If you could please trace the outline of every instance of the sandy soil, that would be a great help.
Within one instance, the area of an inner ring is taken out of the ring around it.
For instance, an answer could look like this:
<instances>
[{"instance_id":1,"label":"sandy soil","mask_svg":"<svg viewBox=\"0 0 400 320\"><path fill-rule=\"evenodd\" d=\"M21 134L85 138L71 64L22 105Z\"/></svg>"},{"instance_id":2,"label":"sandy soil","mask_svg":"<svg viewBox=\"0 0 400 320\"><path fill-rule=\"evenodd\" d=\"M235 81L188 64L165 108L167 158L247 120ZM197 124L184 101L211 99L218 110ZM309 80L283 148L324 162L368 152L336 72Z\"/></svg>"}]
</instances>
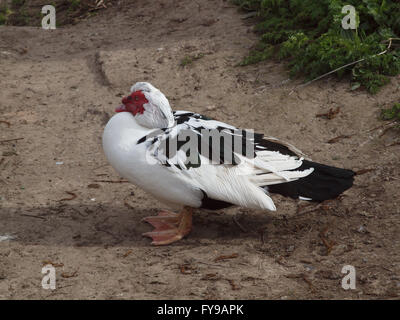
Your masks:
<instances>
[{"instance_id":1,"label":"sandy soil","mask_svg":"<svg viewBox=\"0 0 400 320\"><path fill-rule=\"evenodd\" d=\"M89 19L51 31L30 27L0 26L0 140L22 139L0 143L0 299L173 299L311 299L398 299L400 294L400 187L399 145L393 145L399 138L399 131L381 129L371 130L383 124L378 118L380 109L398 100L400 95L400 77L395 78L374 97L363 91L349 91L349 82L329 78L305 87L290 95L291 88L302 82L289 80L283 64L272 61L246 67L235 67L257 39L252 32L252 22L227 1L151 1L123 1ZM156 213L163 206L132 184L106 182L120 179L106 161L101 149L101 133L116 105L135 81L150 81L167 95L174 109L187 109L289 141L317 161L354 170L374 169L356 177L355 186L339 199L320 206L308 206L289 199L274 197L279 210L275 213L235 208L216 213L200 211L194 216L194 231L185 239L168 247L154 247L140 234L152 229L140 219ZM42 265L53 263L57 271L57 290L42 290ZM357 273L356 290L346 290L341 287L343 265L354 265ZM341 110L334 119L329 120L315 115L337 108ZM351 136L333 143L326 141L341 135ZM233 255L231 259L215 261L220 255Z\"/></svg>"}]
</instances>

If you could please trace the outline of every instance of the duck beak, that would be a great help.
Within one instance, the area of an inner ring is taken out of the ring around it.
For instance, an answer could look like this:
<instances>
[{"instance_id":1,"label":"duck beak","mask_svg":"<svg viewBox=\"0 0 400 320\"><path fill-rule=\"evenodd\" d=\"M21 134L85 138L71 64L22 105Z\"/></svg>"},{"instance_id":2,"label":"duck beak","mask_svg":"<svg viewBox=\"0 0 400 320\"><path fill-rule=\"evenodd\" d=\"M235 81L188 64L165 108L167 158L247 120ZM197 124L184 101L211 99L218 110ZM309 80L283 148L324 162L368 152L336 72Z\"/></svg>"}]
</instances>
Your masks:
<instances>
[{"instance_id":1,"label":"duck beak","mask_svg":"<svg viewBox=\"0 0 400 320\"><path fill-rule=\"evenodd\" d=\"M122 112L127 111L126 106L123 104L119 106L115 109L115 112Z\"/></svg>"}]
</instances>

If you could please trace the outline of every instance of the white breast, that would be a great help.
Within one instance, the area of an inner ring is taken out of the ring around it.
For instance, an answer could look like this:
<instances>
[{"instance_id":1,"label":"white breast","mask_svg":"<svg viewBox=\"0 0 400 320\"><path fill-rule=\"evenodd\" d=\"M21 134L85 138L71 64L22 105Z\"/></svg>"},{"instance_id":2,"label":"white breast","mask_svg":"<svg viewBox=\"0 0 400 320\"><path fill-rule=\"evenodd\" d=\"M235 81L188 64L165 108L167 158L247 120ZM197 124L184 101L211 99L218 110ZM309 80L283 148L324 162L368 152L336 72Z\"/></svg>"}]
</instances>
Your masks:
<instances>
[{"instance_id":1,"label":"white breast","mask_svg":"<svg viewBox=\"0 0 400 320\"><path fill-rule=\"evenodd\" d=\"M123 177L169 205L175 207L182 205L197 207L201 206L201 200L203 196L201 191L193 186L188 179L181 174L171 171L157 162L149 162L146 143L137 144L137 141L144 136L149 134L154 130L145 128L137 124L133 115L127 112L122 112L114 115L106 125L103 135L103 146L104 152L111 166Z\"/></svg>"}]
</instances>

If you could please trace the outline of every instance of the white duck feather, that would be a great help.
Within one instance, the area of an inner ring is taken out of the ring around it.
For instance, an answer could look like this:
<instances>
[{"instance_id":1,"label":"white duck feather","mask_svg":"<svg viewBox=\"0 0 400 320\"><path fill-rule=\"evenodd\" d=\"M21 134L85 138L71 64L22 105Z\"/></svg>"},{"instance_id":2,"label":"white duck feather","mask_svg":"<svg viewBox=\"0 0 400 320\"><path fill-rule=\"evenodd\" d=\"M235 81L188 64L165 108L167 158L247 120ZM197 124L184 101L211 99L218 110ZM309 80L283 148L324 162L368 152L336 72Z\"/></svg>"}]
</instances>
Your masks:
<instances>
[{"instance_id":1,"label":"white duck feather","mask_svg":"<svg viewBox=\"0 0 400 320\"><path fill-rule=\"evenodd\" d=\"M217 164L198 150L199 166L188 165L186 153L180 150L171 158L166 157L163 142L174 138L185 130L193 131L194 135L199 135L199 129L240 130L235 127L219 121L209 119L198 114L185 111L177 111L173 113L166 97L157 89L148 83L141 82L131 87L131 92L142 92L147 99L147 103L143 104L144 112L135 114L128 112L120 112L113 116L106 125L103 135L103 149L110 164L123 177L152 195L159 200L174 208L185 206L197 208L201 207L205 196L210 199L217 200L243 207L259 209L277 210L267 190L267 186L296 180L311 174L313 167L306 170L294 170L302 165L303 158L269 150L253 141L255 145L255 156L251 157L234 152L236 164L226 163L222 158Z\"/></svg>"}]
</instances>

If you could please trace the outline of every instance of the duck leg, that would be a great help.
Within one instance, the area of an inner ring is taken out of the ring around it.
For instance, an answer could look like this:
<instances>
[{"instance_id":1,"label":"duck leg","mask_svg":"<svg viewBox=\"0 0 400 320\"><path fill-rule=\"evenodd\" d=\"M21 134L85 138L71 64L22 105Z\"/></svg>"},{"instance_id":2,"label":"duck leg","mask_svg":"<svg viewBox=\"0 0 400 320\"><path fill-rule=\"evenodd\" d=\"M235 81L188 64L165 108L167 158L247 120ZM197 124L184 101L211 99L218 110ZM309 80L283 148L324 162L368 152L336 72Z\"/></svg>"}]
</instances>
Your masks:
<instances>
[{"instance_id":1,"label":"duck leg","mask_svg":"<svg viewBox=\"0 0 400 320\"><path fill-rule=\"evenodd\" d=\"M147 217L142 220L149 223L156 228L150 232L143 233L143 237L144 236L152 238L152 245L165 245L177 241L181 239L185 236L190 233L192 225L192 216L193 208L189 207L184 207L180 213L178 214L168 211L162 211L156 216Z\"/></svg>"}]
</instances>

